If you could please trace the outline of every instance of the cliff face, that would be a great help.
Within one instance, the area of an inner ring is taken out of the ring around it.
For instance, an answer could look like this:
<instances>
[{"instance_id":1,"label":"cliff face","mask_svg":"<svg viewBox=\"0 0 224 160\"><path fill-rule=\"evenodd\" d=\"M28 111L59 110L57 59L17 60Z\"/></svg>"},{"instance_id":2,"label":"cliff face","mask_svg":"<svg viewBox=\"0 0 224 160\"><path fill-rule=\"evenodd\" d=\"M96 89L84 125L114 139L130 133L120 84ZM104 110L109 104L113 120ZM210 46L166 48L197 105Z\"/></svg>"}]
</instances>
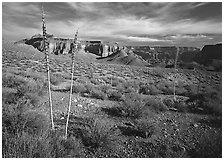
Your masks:
<instances>
[{"instance_id":1,"label":"cliff face","mask_svg":"<svg viewBox=\"0 0 224 160\"><path fill-rule=\"evenodd\" d=\"M82 50L86 52L92 53L98 56L106 57L114 52L119 48L116 44L112 44L106 43L105 44L100 41L80 41L79 40L78 45L79 50ZM72 53L72 51L74 48L74 44L73 39L65 38L57 38L52 35L47 35L47 37L49 48L49 53L52 54L58 55L61 54L67 54ZM29 39L24 39L17 42L15 43L22 43L24 44L31 45L37 49L42 52L43 50L43 36L40 34L38 34L33 36Z\"/></svg>"},{"instance_id":2,"label":"cliff face","mask_svg":"<svg viewBox=\"0 0 224 160\"><path fill-rule=\"evenodd\" d=\"M53 37L53 35L49 35L48 33L47 37L47 40L49 49L49 53L58 55L59 54L67 54L72 52L72 50L74 47L73 39L69 39L57 38ZM40 34L38 34L33 36L29 39L25 39L17 42L15 43L24 43L28 45L30 45L42 52L43 50L43 36ZM81 47L80 45L77 47Z\"/></svg>"},{"instance_id":3,"label":"cliff face","mask_svg":"<svg viewBox=\"0 0 224 160\"><path fill-rule=\"evenodd\" d=\"M197 57L197 61L201 62L201 63L205 64L208 62L206 61L215 60L222 60L222 44L217 44L215 45L205 45L199 53Z\"/></svg>"},{"instance_id":4,"label":"cliff face","mask_svg":"<svg viewBox=\"0 0 224 160\"><path fill-rule=\"evenodd\" d=\"M129 46L128 48L130 49L136 54L140 56L145 60L151 63L151 64L158 63L163 63L168 64L168 65L173 63L176 55L177 49L175 46L160 47L160 46L153 47L145 46L137 46L133 47ZM179 51L178 61L185 62L193 62L196 55L200 50L200 49L192 47L179 47L180 50Z\"/></svg>"},{"instance_id":5,"label":"cliff face","mask_svg":"<svg viewBox=\"0 0 224 160\"><path fill-rule=\"evenodd\" d=\"M195 60L197 62L206 66L209 70L214 71L221 71L222 69L222 44L217 44L215 45L205 45L196 57Z\"/></svg>"}]
</instances>

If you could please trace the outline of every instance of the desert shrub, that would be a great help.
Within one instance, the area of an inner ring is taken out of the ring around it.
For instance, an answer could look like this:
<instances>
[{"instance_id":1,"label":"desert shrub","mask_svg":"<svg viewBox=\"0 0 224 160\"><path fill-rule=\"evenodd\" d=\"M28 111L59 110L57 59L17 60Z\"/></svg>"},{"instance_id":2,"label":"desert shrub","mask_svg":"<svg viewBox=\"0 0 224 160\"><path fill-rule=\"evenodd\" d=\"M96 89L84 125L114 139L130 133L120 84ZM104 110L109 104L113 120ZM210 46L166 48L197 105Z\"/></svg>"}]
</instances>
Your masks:
<instances>
[{"instance_id":1,"label":"desert shrub","mask_svg":"<svg viewBox=\"0 0 224 160\"><path fill-rule=\"evenodd\" d=\"M49 120L47 116L36 111L30 109L30 104L20 99L19 103L15 105L3 105L2 116L2 156L6 158L37 158L46 157L51 158L71 156L74 157L81 157L82 151L82 145L80 141L71 137L65 139L57 133L55 133L59 131L51 131L50 129Z\"/></svg>"},{"instance_id":2,"label":"desert shrub","mask_svg":"<svg viewBox=\"0 0 224 160\"><path fill-rule=\"evenodd\" d=\"M177 109L177 111L185 113L188 112L188 106L184 103L186 102L178 101L174 101L173 107Z\"/></svg>"},{"instance_id":3,"label":"desert shrub","mask_svg":"<svg viewBox=\"0 0 224 160\"><path fill-rule=\"evenodd\" d=\"M109 100L120 101L122 97L122 94L116 90L111 89L107 91L107 95Z\"/></svg>"},{"instance_id":4,"label":"desert shrub","mask_svg":"<svg viewBox=\"0 0 224 160\"><path fill-rule=\"evenodd\" d=\"M176 95L187 95L188 93L188 92L185 88L181 86L177 86L175 91L176 93Z\"/></svg>"},{"instance_id":5,"label":"desert shrub","mask_svg":"<svg viewBox=\"0 0 224 160\"><path fill-rule=\"evenodd\" d=\"M101 78L104 83L109 84L111 83L111 80L108 78L110 77L105 76L101 77Z\"/></svg>"},{"instance_id":6,"label":"desert shrub","mask_svg":"<svg viewBox=\"0 0 224 160\"><path fill-rule=\"evenodd\" d=\"M133 80L131 81L123 81L125 82L121 83L121 87L120 85L117 86L123 88L124 92L128 93L133 92L137 92L139 89L139 83L137 81Z\"/></svg>"},{"instance_id":7,"label":"desert shrub","mask_svg":"<svg viewBox=\"0 0 224 160\"><path fill-rule=\"evenodd\" d=\"M88 83L89 84L86 84L84 85L86 89L85 93L90 94L91 94L92 91L94 87L93 85Z\"/></svg>"},{"instance_id":8,"label":"desert shrub","mask_svg":"<svg viewBox=\"0 0 224 160\"><path fill-rule=\"evenodd\" d=\"M40 73L41 72L29 71L20 71L15 73L13 73L27 78L31 78L35 80L43 80L45 77L46 76Z\"/></svg>"},{"instance_id":9,"label":"desert shrub","mask_svg":"<svg viewBox=\"0 0 224 160\"><path fill-rule=\"evenodd\" d=\"M153 69L153 75L159 77L164 77L163 73L163 69L161 68L162 69L159 68L155 68L157 69Z\"/></svg>"},{"instance_id":10,"label":"desert shrub","mask_svg":"<svg viewBox=\"0 0 224 160\"><path fill-rule=\"evenodd\" d=\"M57 85L62 82L64 81L64 77L60 74L59 73L55 73L50 75L50 80L51 84L56 85Z\"/></svg>"},{"instance_id":11,"label":"desert shrub","mask_svg":"<svg viewBox=\"0 0 224 160\"><path fill-rule=\"evenodd\" d=\"M141 85L140 86L139 93L141 93L147 95L155 95L163 93L159 90L158 90L156 86L152 85L149 85L143 84Z\"/></svg>"},{"instance_id":12,"label":"desert shrub","mask_svg":"<svg viewBox=\"0 0 224 160\"><path fill-rule=\"evenodd\" d=\"M151 111L157 112L157 113L165 111L169 110L168 109L166 105L164 105L164 103L158 100L153 99L149 99L145 104L146 108Z\"/></svg>"},{"instance_id":13,"label":"desert shrub","mask_svg":"<svg viewBox=\"0 0 224 160\"><path fill-rule=\"evenodd\" d=\"M118 127L121 131L122 134L127 136L131 136L138 137L147 138L153 135L151 134L154 134L155 130L155 123L146 118L142 119L141 117L141 119L137 119L132 122L127 122L123 123L127 125L122 126L118 126Z\"/></svg>"},{"instance_id":14,"label":"desert shrub","mask_svg":"<svg viewBox=\"0 0 224 160\"><path fill-rule=\"evenodd\" d=\"M136 127L137 125L137 130L140 131L145 134L144 137L147 138L153 134L154 134L156 129L155 124L154 122L150 121L147 120L149 119L143 118L139 119L138 118L135 122Z\"/></svg>"},{"instance_id":15,"label":"desert shrub","mask_svg":"<svg viewBox=\"0 0 224 160\"><path fill-rule=\"evenodd\" d=\"M17 102L20 97L18 96L17 91L17 90L13 88L3 87L2 90L2 103L8 104L15 103Z\"/></svg>"},{"instance_id":16,"label":"desert shrub","mask_svg":"<svg viewBox=\"0 0 224 160\"><path fill-rule=\"evenodd\" d=\"M175 101L174 99L164 99L163 102L168 108L172 108L179 112L187 113L186 112L188 111L188 107L184 101L178 100Z\"/></svg>"},{"instance_id":17,"label":"desert shrub","mask_svg":"<svg viewBox=\"0 0 224 160\"><path fill-rule=\"evenodd\" d=\"M163 94L164 94L168 95L173 94L173 83L164 81L160 81L160 82L156 84L156 88L159 90L163 92Z\"/></svg>"},{"instance_id":18,"label":"desert shrub","mask_svg":"<svg viewBox=\"0 0 224 160\"><path fill-rule=\"evenodd\" d=\"M198 89L199 86L191 85L187 85L183 86L186 91L188 91L183 95L186 96L191 96L197 94L199 90L198 91L199 87Z\"/></svg>"},{"instance_id":19,"label":"desert shrub","mask_svg":"<svg viewBox=\"0 0 224 160\"><path fill-rule=\"evenodd\" d=\"M78 76L76 81L82 84L85 84L89 82L89 79L85 77L81 76ZM71 80L71 77L70 78Z\"/></svg>"},{"instance_id":20,"label":"desert shrub","mask_svg":"<svg viewBox=\"0 0 224 160\"><path fill-rule=\"evenodd\" d=\"M18 86L26 83L26 81L24 77L18 76L8 73L9 74L3 74L2 77L2 86L7 87L14 88Z\"/></svg>"},{"instance_id":21,"label":"desert shrub","mask_svg":"<svg viewBox=\"0 0 224 160\"><path fill-rule=\"evenodd\" d=\"M31 102L31 104L36 105L38 102L40 98L40 96L43 96L46 92L46 84L41 80L26 79L22 77L13 75L6 75L3 79L3 86L13 88L14 91L11 91L3 90L3 99L4 103L8 103L8 104L12 103L16 104L19 99L21 98L25 98Z\"/></svg>"},{"instance_id":22,"label":"desert shrub","mask_svg":"<svg viewBox=\"0 0 224 160\"><path fill-rule=\"evenodd\" d=\"M76 137L69 137L68 139L64 139L58 134L56 132L52 133L52 131L47 131L42 134L37 136L35 136L26 132L23 132L16 135L11 135L4 132L3 134L2 147L3 145L2 152L2 156L5 158L57 158L62 157L60 158L73 157L83 157L85 156L83 146L80 140L75 138Z\"/></svg>"},{"instance_id":23,"label":"desert shrub","mask_svg":"<svg viewBox=\"0 0 224 160\"><path fill-rule=\"evenodd\" d=\"M29 80L31 81L29 81L25 84L23 84L17 87L17 93L19 97L23 97L29 100L31 104L35 106L39 101L40 100L40 96L43 96L46 92L46 83L42 83L41 85L41 82L35 81Z\"/></svg>"},{"instance_id":24,"label":"desert shrub","mask_svg":"<svg viewBox=\"0 0 224 160\"><path fill-rule=\"evenodd\" d=\"M120 114L119 116L122 116L132 118L140 118L145 109L145 107L143 103L141 95L140 95L136 93L129 93L125 95L122 101L123 102L118 105L113 107L112 110L116 110L114 111Z\"/></svg>"},{"instance_id":25,"label":"desert shrub","mask_svg":"<svg viewBox=\"0 0 224 160\"><path fill-rule=\"evenodd\" d=\"M17 104L5 105L3 106L2 115L2 120L3 130L7 130L7 132L14 134L20 133L24 131L28 132L32 132L37 133L45 128L48 120L46 116L39 113L35 111L31 111L31 104L28 102L21 99L20 99Z\"/></svg>"},{"instance_id":26,"label":"desert shrub","mask_svg":"<svg viewBox=\"0 0 224 160\"><path fill-rule=\"evenodd\" d=\"M95 85L97 85L101 84L100 80L99 82L97 78L92 77L90 80L90 82L94 84Z\"/></svg>"},{"instance_id":27,"label":"desert shrub","mask_svg":"<svg viewBox=\"0 0 224 160\"><path fill-rule=\"evenodd\" d=\"M102 92L106 94L109 89L111 89L111 85L104 84L102 85L97 86L98 89L102 91Z\"/></svg>"},{"instance_id":28,"label":"desert shrub","mask_svg":"<svg viewBox=\"0 0 224 160\"><path fill-rule=\"evenodd\" d=\"M124 86L123 88L123 84L120 83L116 88L117 89L119 93L123 94L125 91Z\"/></svg>"},{"instance_id":29,"label":"desert shrub","mask_svg":"<svg viewBox=\"0 0 224 160\"><path fill-rule=\"evenodd\" d=\"M103 91L96 89L98 88L93 88L91 92L91 97L94 98L103 100L107 99L107 97L106 93L102 92Z\"/></svg>"},{"instance_id":30,"label":"desert shrub","mask_svg":"<svg viewBox=\"0 0 224 160\"><path fill-rule=\"evenodd\" d=\"M221 95L220 95L216 92L211 92L213 93L208 93L198 94L190 96L188 100L187 99L187 103L189 107L189 109L193 112L200 112L208 114L222 115L222 104Z\"/></svg>"},{"instance_id":31,"label":"desert shrub","mask_svg":"<svg viewBox=\"0 0 224 160\"><path fill-rule=\"evenodd\" d=\"M72 91L74 93L85 93L86 92L86 88L84 84L79 83L75 83L73 86ZM69 85L69 87L70 87L70 86Z\"/></svg>"},{"instance_id":32,"label":"desert shrub","mask_svg":"<svg viewBox=\"0 0 224 160\"><path fill-rule=\"evenodd\" d=\"M117 134L114 129L115 126L114 125L110 120L106 119L99 118L93 119L93 118L89 120L88 121L82 130L81 138L84 145L90 152L94 153L100 150L113 150L117 142Z\"/></svg>"}]
</instances>

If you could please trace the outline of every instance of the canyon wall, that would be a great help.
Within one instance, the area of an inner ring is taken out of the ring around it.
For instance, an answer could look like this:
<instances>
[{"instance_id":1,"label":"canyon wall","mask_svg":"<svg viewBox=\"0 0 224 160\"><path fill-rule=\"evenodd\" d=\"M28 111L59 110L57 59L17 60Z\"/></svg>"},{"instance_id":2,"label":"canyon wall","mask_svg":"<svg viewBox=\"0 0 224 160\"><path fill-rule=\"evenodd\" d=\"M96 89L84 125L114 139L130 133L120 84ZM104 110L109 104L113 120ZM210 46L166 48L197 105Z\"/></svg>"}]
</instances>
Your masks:
<instances>
[{"instance_id":1,"label":"canyon wall","mask_svg":"<svg viewBox=\"0 0 224 160\"><path fill-rule=\"evenodd\" d=\"M78 49L87 52L92 53L99 56L106 57L119 49L119 47L117 43L112 44L108 42L96 41L78 41ZM64 54L68 54L72 53L73 50L75 45L74 44L74 39L64 38L58 38L48 34L47 37L47 41L50 55L51 54L56 54L54 55ZM38 34L33 36L29 39L24 39L20 41L16 42L17 43L24 43L30 45L31 45L37 49L42 52L43 50L43 36L40 34Z\"/></svg>"}]
</instances>

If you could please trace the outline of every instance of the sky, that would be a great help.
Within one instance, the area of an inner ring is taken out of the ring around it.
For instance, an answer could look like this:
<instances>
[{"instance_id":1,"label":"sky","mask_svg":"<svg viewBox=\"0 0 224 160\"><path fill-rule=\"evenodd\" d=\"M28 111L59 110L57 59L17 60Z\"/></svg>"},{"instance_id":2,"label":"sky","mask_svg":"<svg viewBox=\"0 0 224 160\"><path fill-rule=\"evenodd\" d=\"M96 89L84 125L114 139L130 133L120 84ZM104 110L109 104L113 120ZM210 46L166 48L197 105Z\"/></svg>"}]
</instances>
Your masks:
<instances>
[{"instance_id":1,"label":"sky","mask_svg":"<svg viewBox=\"0 0 224 160\"><path fill-rule=\"evenodd\" d=\"M176 2L120 2L64 2L66 3L58 2L2 2L2 33L3 39L8 40L17 41L25 38L29 38L36 34L42 34L41 9L42 4L46 13L45 17L48 34L52 34L56 37L68 38L72 38L77 30L79 31L78 38L80 40L101 40L105 42L117 42L123 45L138 45L161 46L170 46L170 45L199 47L200 48L207 44L214 44L222 42L222 2Z\"/></svg>"}]
</instances>

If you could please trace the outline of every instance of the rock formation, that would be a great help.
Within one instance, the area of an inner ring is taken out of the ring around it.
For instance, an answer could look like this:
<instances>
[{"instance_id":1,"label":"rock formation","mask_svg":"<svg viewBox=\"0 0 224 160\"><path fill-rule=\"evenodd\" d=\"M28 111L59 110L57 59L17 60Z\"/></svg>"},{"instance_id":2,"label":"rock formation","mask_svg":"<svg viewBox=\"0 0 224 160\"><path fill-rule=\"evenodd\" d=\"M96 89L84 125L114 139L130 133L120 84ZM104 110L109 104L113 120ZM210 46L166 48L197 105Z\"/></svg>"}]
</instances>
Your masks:
<instances>
[{"instance_id":1,"label":"rock formation","mask_svg":"<svg viewBox=\"0 0 224 160\"><path fill-rule=\"evenodd\" d=\"M207 70L214 71L221 71L222 69L222 44L217 44L215 45L205 45L200 52L196 55L195 60L197 62L206 66L207 68Z\"/></svg>"}]
</instances>

